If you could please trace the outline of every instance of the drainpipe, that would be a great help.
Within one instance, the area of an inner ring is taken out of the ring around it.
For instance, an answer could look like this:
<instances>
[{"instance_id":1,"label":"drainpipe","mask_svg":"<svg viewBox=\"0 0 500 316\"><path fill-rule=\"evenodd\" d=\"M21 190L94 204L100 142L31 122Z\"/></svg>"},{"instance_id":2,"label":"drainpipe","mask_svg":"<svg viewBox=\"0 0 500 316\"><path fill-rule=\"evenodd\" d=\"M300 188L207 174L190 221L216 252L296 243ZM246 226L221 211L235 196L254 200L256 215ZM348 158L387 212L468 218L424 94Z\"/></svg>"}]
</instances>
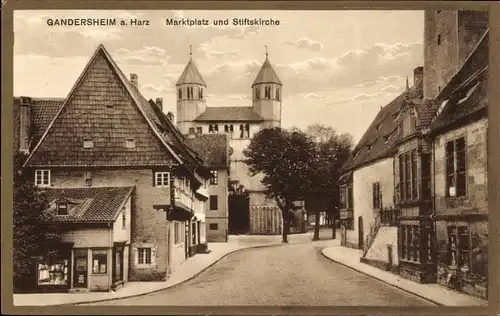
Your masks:
<instances>
[{"instance_id":1,"label":"drainpipe","mask_svg":"<svg viewBox=\"0 0 500 316\"><path fill-rule=\"evenodd\" d=\"M433 186L432 193L432 211L430 215L430 220L432 221L431 225L432 229L431 244L434 247L431 250L432 259L435 260L435 248L437 244L436 231L437 233L436 226L435 216L436 214L436 183L435 177L436 177L435 167L436 165L435 160L436 162L435 155L435 144L434 137L431 137L432 149L432 188Z\"/></svg>"}]
</instances>

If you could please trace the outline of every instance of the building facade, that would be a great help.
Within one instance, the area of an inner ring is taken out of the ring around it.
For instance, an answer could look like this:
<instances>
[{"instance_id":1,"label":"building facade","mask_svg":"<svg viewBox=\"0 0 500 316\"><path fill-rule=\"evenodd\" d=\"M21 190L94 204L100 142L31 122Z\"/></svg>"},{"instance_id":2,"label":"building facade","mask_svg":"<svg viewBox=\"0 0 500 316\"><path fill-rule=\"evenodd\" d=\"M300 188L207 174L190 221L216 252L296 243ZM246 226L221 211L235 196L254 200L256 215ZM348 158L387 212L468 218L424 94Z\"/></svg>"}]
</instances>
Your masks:
<instances>
[{"instance_id":1,"label":"building facade","mask_svg":"<svg viewBox=\"0 0 500 316\"><path fill-rule=\"evenodd\" d=\"M205 215L206 221L206 237L208 242L227 242L228 238L228 184L229 174L229 151L227 135L223 134L205 134L189 133L186 139L187 144L203 158L207 167L210 168L211 176L208 183L208 191L209 199Z\"/></svg>"},{"instance_id":2,"label":"building facade","mask_svg":"<svg viewBox=\"0 0 500 316\"><path fill-rule=\"evenodd\" d=\"M96 204L105 188L113 188L116 192L131 187L130 204L130 236L122 241L124 233L114 229L117 220L108 218L109 227L98 234L92 234L93 227L82 225L71 229L67 236L77 236L81 233L88 237L72 240L71 257L66 268L71 270L73 276L86 275L88 290L107 290L102 286L93 286L98 283L102 285L106 277L113 280L116 271L109 269L106 276L92 277L101 273L101 265L111 266L117 256L122 256L122 282L129 280L164 280L199 248L206 248L206 240L201 223L209 196L206 187L210 173L201 160L185 143L181 135L162 113L161 104L147 101L138 90L138 77L132 74L129 81L123 74L104 47L100 44L66 99L62 101L33 100L28 97L15 98L13 106L18 108L19 128L19 143L16 148L29 153L24 167L31 171L35 185L49 192L55 192L54 201L66 200L83 209L77 215L82 216L89 206L84 203ZM70 190L94 193L86 198L91 203L66 193ZM105 249L94 259L89 249ZM94 274L94 261L97 260L100 272ZM102 212L114 212L115 204ZM120 246L119 255L115 255L115 243Z\"/></svg>"},{"instance_id":3,"label":"building facade","mask_svg":"<svg viewBox=\"0 0 500 316\"><path fill-rule=\"evenodd\" d=\"M366 176L362 178L362 183L357 185L356 175L360 170L355 161L366 145L365 139L375 130L382 129L384 125L376 118L356 147L350 160L344 167L344 173L339 182L341 193L341 219L346 226L359 234L348 234L350 230L343 231L342 245L352 246L352 240L358 236L358 247L365 249L361 261L395 272L408 279L421 283L435 283L485 299L487 298L487 267L488 257L487 146L488 142L487 89L489 39L487 12L476 12L427 10L425 14L424 49L424 66L414 69L414 85L402 94L392 111L395 141L385 146L393 161L392 171L394 179L393 195L395 212L389 214L385 210L376 214L361 211L362 221L374 219L376 229L368 234L368 239L362 248L359 243L361 239L360 226L356 227L356 211L368 202L366 189L360 194L356 194L356 188L371 181ZM387 203L382 191L391 190L389 183L379 194L382 206ZM382 177L383 173L369 166L369 175ZM353 201L349 204L348 189L353 185ZM349 220L351 208L354 214L353 228ZM377 195L378 185L374 185L372 198ZM388 245L386 251L379 251L384 245ZM383 227L384 222L392 231Z\"/></svg>"},{"instance_id":4,"label":"building facade","mask_svg":"<svg viewBox=\"0 0 500 316\"><path fill-rule=\"evenodd\" d=\"M247 148L253 135L264 128L281 126L282 84L270 63L266 53L266 58L249 91L252 95L252 106L246 107L207 107L207 86L191 57L183 72L176 83L177 93L177 125L180 131L186 135L190 133L203 134L226 134L228 138L229 152L229 176L228 183L230 188L243 190L245 194L229 194L229 226L233 227L232 221L244 220L243 227L238 223L235 224L236 228L232 233L238 233L244 231L252 233L258 233L264 229L250 223L258 222L256 218L264 210L264 217L274 218L277 206L274 200L266 198L265 188L260 181L264 178L262 174L251 175L243 154L244 149ZM280 230L276 228L274 233L279 234ZM276 227L281 227L281 219Z\"/></svg>"}]
</instances>

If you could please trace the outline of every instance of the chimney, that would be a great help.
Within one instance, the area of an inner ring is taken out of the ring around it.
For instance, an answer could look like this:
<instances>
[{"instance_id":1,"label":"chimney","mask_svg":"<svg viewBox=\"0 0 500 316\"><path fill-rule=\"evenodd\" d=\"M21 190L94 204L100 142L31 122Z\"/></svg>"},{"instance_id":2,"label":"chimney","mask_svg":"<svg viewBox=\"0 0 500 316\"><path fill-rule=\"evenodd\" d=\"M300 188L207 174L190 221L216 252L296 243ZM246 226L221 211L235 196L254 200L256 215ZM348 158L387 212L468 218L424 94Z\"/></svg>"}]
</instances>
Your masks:
<instances>
[{"instance_id":1,"label":"chimney","mask_svg":"<svg viewBox=\"0 0 500 316\"><path fill-rule=\"evenodd\" d=\"M138 89L138 75L136 74L130 74L130 81L135 88Z\"/></svg>"},{"instance_id":2,"label":"chimney","mask_svg":"<svg viewBox=\"0 0 500 316\"><path fill-rule=\"evenodd\" d=\"M155 102L158 107L163 111L163 99L161 98L156 98L156 102Z\"/></svg>"},{"instance_id":3,"label":"chimney","mask_svg":"<svg viewBox=\"0 0 500 316\"><path fill-rule=\"evenodd\" d=\"M27 153L29 152L31 127L31 105L32 101L30 97L20 97L20 115L19 120L20 118L19 127L19 150L22 152Z\"/></svg>"},{"instance_id":4,"label":"chimney","mask_svg":"<svg viewBox=\"0 0 500 316\"><path fill-rule=\"evenodd\" d=\"M167 114L167 118L173 123L175 123L174 121L174 117L173 113L169 111Z\"/></svg>"},{"instance_id":5,"label":"chimney","mask_svg":"<svg viewBox=\"0 0 500 316\"><path fill-rule=\"evenodd\" d=\"M422 66L420 66L414 69L414 86L417 86L419 84L423 81L423 75L424 67Z\"/></svg>"}]
</instances>

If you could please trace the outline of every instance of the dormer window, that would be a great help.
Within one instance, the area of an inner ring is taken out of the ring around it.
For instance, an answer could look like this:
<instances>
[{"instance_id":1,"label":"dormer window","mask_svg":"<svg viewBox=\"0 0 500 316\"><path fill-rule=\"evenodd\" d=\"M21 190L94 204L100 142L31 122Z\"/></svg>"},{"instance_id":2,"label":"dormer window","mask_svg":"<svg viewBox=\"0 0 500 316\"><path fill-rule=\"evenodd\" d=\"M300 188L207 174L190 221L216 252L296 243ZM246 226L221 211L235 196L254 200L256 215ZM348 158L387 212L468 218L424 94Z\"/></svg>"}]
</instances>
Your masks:
<instances>
[{"instance_id":1,"label":"dormer window","mask_svg":"<svg viewBox=\"0 0 500 316\"><path fill-rule=\"evenodd\" d=\"M93 140L91 139L85 139L83 142L83 148L92 148L94 147Z\"/></svg>"},{"instance_id":2,"label":"dormer window","mask_svg":"<svg viewBox=\"0 0 500 316\"><path fill-rule=\"evenodd\" d=\"M68 204L65 202L61 202L63 203L57 203L56 208L57 206L57 215L60 216L64 216L68 215Z\"/></svg>"}]
</instances>

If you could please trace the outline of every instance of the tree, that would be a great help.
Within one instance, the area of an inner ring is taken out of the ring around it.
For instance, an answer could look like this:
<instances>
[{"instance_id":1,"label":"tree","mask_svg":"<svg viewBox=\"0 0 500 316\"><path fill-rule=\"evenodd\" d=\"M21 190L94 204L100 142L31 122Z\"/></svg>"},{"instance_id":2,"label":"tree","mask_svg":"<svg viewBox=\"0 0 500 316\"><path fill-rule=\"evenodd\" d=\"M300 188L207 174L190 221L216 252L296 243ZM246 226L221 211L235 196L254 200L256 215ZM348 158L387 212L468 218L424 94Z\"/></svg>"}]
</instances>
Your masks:
<instances>
[{"instance_id":1,"label":"tree","mask_svg":"<svg viewBox=\"0 0 500 316\"><path fill-rule=\"evenodd\" d=\"M310 141L306 134L298 130L287 130L277 127L259 131L251 140L250 145L244 150L244 154L247 158L245 161L253 174L262 173L264 175L262 183L266 188L268 197L274 198L282 213L283 225L283 230L282 243L288 243L287 236L289 232L290 218L289 214L294 200L304 199L309 182L308 174L310 159L310 155L313 149L313 145Z\"/></svg>"},{"instance_id":2,"label":"tree","mask_svg":"<svg viewBox=\"0 0 500 316\"><path fill-rule=\"evenodd\" d=\"M353 145L353 137L349 134L344 134L338 135L333 128L319 124L313 124L306 129L306 133L314 144L314 151L311 155L310 170L309 174L310 182L306 196L306 208L315 212L315 227L313 240L319 240L319 232L320 216L321 212L329 213L332 220L332 238L336 239L336 211L339 205L338 182L341 167L347 159Z\"/></svg>"},{"instance_id":3,"label":"tree","mask_svg":"<svg viewBox=\"0 0 500 316\"><path fill-rule=\"evenodd\" d=\"M22 168L22 164L26 159L26 155L19 154L14 157L13 194L13 243L14 289L16 292L29 290L32 286L36 278L35 272L36 262L41 258L57 254L59 239L58 226L51 224L50 217L44 213L48 206L48 202L45 194L34 186L34 182L29 172Z\"/></svg>"}]
</instances>

